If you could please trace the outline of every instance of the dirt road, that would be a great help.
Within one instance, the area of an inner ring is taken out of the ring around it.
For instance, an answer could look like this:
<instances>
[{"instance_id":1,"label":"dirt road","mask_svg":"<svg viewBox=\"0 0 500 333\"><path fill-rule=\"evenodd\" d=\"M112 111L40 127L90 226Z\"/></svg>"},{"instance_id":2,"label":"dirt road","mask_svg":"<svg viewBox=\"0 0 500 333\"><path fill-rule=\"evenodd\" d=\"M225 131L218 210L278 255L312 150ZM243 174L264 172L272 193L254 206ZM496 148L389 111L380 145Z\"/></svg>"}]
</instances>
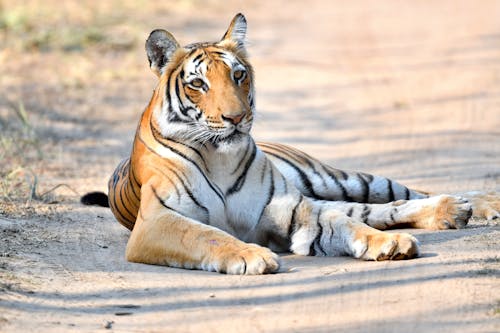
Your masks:
<instances>
[{"instance_id":1,"label":"dirt road","mask_svg":"<svg viewBox=\"0 0 500 333\"><path fill-rule=\"evenodd\" d=\"M48 27L53 34L46 47L31 51L13 41L0 50L0 116L5 117L11 105L21 102L29 117L41 154L27 175L37 174L39 194L63 183L81 194L91 190L103 190L116 164L128 153L137 121L153 90L156 79L147 66L142 42L153 28L165 27L183 43L220 38L234 14L241 11L248 18L251 61L256 71L258 116L253 131L255 139L293 144L337 167L384 175L416 188L441 193L454 193L471 190L500 191L500 1L351 2L310 0L306 1L245 1L222 5L215 1L176 1L169 4L147 4L131 1L94 3L46 1L42 7L23 7L29 17L37 10L48 15L46 26L34 19L33 35ZM0 332L62 332L112 330L118 332L334 332L496 332L500 331L499 254L500 228L497 221L473 220L467 229L453 231L410 230L421 241L422 258L395 262L363 262L348 258L314 258L283 254L282 273L263 276L231 276L128 263L123 256L129 232L116 222L108 209L79 206L78 196L64 185L51 193L53 199L22 204L4 199L0 206ZM71 25L88 28L89 22L99 27L105 42L74 50L52 27Z\"/></svg>"}]
</instances>

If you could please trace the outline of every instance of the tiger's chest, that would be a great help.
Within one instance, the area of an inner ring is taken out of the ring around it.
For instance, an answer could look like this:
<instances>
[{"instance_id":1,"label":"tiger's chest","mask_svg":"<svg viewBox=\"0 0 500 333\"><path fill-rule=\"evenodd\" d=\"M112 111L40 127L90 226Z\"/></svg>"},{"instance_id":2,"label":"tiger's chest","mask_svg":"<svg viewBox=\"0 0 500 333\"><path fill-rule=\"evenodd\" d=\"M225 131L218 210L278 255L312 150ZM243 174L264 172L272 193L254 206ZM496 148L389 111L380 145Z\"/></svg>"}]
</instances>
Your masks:
<instances>
[{"instance_id":1,"label":"tiger's chest","mask_svg":"<svg viewBox=\"0 0 500 333\"><path fill-rule=\"evenodd\" d=\"M239 237L244 238L259 222L269 196L265 189L266 176L265 171L266 156L254 145L248 145L247 149L234 151L212 152L209 161L207 174L209 178L220 190L223 194L224 200L224 214L226 229ZM220 212L222 207L215 205L214 211ZM210 223L215 223L211 217Z\"/></svg>"},{"instance_id":2,"label":"tiger's chest","mask_svg":"<svg viewBox=\"0 0 500 333\"><path fill-rule=\"evenodd\" d=\"M270 180L268 162L264 153L258 149L254 143L250 141L229 149L208 149L203 152L203 163L195 165L195 161L168 152L163 158L169 161L165 165L176 165L176 170L183 170L182 175L178 172L171 175L165 173L166 178L163 184L172 188L164 190L162 198L167 206L174 208L178 213L195 220L224 230L244 240L252 236L252 230L256 229L271 195L268 190Z\"/></svg>"},{"instance_id":3,"label":"tiger's chest","mask_svg":"<svg viewBox=\"0 0 500 333\"><path fill-rule=\"evenodd\" d=\"M268 194L263 192L260 186L260 177L254 172L249 172L242 183L238 190L230 191L238 177L226 177L233 181L226 179L222 182L217 182L217 179L207 177L207 175L191 175L191 183L193 187L178 197L173 195L164 198L166 205L173 208L179 213L195 220L218 228L243 239L256 227L263 213L267 199Z\"/></svg>"}]
</instances>

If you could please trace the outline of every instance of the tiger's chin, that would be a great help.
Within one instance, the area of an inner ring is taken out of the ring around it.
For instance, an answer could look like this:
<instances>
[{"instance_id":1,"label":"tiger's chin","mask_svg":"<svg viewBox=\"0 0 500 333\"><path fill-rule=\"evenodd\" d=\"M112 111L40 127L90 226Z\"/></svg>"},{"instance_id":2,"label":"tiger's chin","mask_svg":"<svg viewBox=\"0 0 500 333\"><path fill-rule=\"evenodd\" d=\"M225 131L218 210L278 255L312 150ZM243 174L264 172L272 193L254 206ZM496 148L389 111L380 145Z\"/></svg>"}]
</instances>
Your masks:
<instances>
[{"instance_id":1,"label":"tiger's chin","mask_svg":"<svg viewBox=\"0 0 500 333\"><path fill-rule=\"evenodd\" d=\"M218 151L225 152L233 150L238 149L245 145L249 137L249 133L241 132L237 130L227 136L211 142L211 143Z\"/></svg>"}]
</instances>

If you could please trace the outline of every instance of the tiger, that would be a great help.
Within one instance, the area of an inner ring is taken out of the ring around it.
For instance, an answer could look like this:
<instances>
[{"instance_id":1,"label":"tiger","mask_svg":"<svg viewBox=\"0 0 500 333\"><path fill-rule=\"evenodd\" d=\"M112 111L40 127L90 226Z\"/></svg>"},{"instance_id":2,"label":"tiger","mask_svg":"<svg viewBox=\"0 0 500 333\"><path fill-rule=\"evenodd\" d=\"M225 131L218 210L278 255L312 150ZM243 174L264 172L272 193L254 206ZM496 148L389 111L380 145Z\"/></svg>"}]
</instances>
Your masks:
<instances>
[{"instance_id":1,"label":"tiger","mask_svg":"<svg viewBox=\"0 0 500 333\"><path fill-rule=\"evenodd\" d=\"M108 195L100 192L89 193L81 198L82 203L109 206L119 223L131 231L125 250L126 259L131 262L151 264L232 274L259 274L279 272L281 264L280 256L275 253L290 252L300 255L321 256L347 256L370 261L409 259L419 256L419 241L408 233L388 233L383 230L403 226L436 230L466 227L472 213L472 203L463 197L450 195L432 195L411 189L387 178L360 172L347 172L327 165L299 150L283 144L255 142L250 133L255 112L254 71L248 59L246 44L247 21L242 14L237 14L219 42L200 42L181 46L170 32L160 29L152 31L145 44L150 67L158 78L158 83L139 121L130 156L119 164L108 182ZM498 211L486 205L492 216L498 216Z\"/></svg>"}]
</instances>

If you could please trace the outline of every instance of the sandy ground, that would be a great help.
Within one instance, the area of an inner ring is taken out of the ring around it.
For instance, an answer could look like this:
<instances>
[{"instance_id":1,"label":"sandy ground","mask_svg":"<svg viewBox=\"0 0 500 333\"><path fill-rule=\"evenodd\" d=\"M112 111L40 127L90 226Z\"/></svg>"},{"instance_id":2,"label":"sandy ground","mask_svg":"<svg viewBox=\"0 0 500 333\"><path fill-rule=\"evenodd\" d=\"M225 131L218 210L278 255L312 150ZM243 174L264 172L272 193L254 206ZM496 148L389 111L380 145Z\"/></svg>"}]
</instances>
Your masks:
<instances>
[{"instance_id":1,"label":"sandy ground","mask_svg":"<svg viewBox=\"0 0 500 333\"><path fill-rule=\"evenodd\" d=\"M257 75L257 102L259 114L253 130L255 139L277 141L295 145L335 166L384 175L420 189L443 193L455 193L469 190L500 191L500 1L309 1L248 1L226 5L214 2L179 1L174 8L149 11L128 1L125 11L142 39L155 27L165 27L183 43L220 38L235 12L244 12L249 22L250 53ZM334 332L500 332L499 244L500 228L497 221L473 220L465 230L437 232L410 230L421 241L422 258L395 262L363 262L348 258L314 258L283 254L283 270L278 274L262 276L231 276L128 263L123 256L128 234L105 208L80 207L77 195L63 187L57 190L55 204L34 204L26 213L4 211L0 217L0 332L136 331L141 332ZM155 85L154 75L149 72L141 41L129 52L108 51L75 53L41 52L20 54L5 49L0 55L1 102L23 100L44 143L44 164L36 169L41 192L63 182L81 194L91 190L105 190L107 179L120 159L128 153L136 123ZM127 32L125 24L115 34ZM55 8L64 15L65 6Z\"/></svg>"}]
</instances>

